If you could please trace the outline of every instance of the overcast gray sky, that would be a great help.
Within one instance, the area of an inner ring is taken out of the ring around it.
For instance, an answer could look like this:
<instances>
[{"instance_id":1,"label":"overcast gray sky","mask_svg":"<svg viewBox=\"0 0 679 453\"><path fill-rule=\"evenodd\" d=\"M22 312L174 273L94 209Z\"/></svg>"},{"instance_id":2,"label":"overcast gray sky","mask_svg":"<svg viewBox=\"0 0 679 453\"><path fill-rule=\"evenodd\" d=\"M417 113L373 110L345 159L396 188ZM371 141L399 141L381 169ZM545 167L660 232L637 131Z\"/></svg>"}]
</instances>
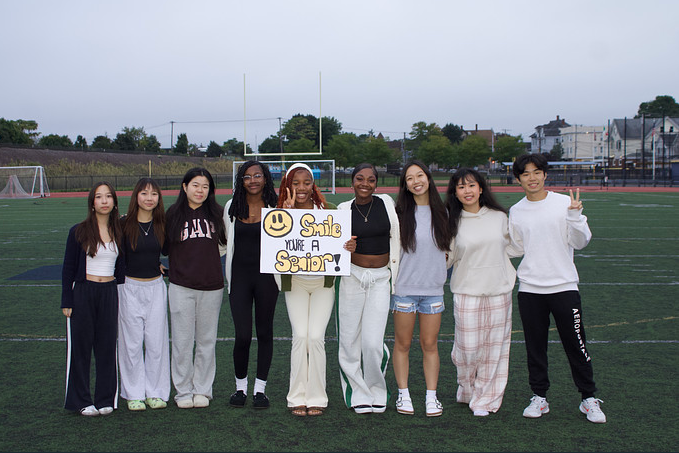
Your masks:
<instances>
[{"instance_id":1,"label":"overcast gray sky","mask_svg":"<svg viewBox=\"0 0 679 453\"><path fill-rule=\"evenodd\" d=\"M322 115L338 118L346 132L362 133L370 129L398 139L417 121L458 124L466 129L489 128L528 138L535 127L559 116L572 124L603 125L610 119L635 116L640 103L665 94L679 98L679 2L671 0L552 1L544 0L502 1L483 0L465 1L320 1L248 1L8 0L0 1L0 118L37 120L41 134L84 135L90 143L95 136L105 134L112 138L126 126L142 127L169 147L171 122L232 121L227 123L175 124L174 133L186 132L191 143L207 145L210 140L243 139L244 75L247 119L275 119L247 122L247 141L253 147L278 129L278 116L287 119L296 113L319 115L319 72L322 76Z\"/></svg>"}]
</instances>

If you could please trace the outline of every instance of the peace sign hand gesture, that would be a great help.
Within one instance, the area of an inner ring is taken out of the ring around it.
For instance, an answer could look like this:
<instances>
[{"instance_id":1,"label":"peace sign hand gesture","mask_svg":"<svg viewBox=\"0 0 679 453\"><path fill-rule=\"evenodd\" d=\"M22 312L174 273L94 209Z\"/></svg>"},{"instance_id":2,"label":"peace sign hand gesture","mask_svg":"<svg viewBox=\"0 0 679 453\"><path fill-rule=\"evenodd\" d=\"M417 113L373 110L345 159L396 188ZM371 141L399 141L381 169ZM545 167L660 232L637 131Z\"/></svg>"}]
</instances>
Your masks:
<instances>
[{"instance_id":1,"label":"peace sign hand gesture","mask_svg":"<svg viewBox=\"0 0 679 453\"><path fill-rule=\"evenodd\" d=\"M580 197L580 193L579 188L577 188L575 198L573 195L573 191L569 189L570 200L570 204L569 209L574 210L581 210L583 207L583 205L579 198Z\"/></svg>"},{"instance_id":2,"label":"peace sign hand gesture","mask_svg":"<svg viewBox=\"0 0 679 453\"><path fill-rule=\"evenodd\" d=\"M284 208L294 208L295 206L296 193L296 189L293 189L293 192L291 197L290 190L287 186L286 188L287 193L287 197L283 205Z\"/></svg>"}]
</instances>

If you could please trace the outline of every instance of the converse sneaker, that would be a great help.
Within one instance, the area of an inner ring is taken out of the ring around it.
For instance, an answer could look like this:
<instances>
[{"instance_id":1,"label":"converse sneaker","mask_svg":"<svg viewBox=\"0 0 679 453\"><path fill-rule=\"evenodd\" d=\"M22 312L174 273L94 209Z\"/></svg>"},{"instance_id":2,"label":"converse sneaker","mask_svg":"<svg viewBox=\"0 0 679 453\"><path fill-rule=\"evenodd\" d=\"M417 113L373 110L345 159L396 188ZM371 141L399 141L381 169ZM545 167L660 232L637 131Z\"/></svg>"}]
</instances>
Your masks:
<instances>
[{"instance_id":1,"label":"converse sneaker","mask_svg":"<svg viewBox=\"0 0 679 453\"><path fill-rule=\"evenodd\" d=\"M594 423L606 423L606 416L602 411L599 404L604 402L603 401L593 397L591 397L583 400L582 401L579 408L581 412L587 415L587 420Z\"/></svg>"},{"instance_id":2,"label":"converse sneaker","mask_svg":"<svg viewBox=\"0 0 679 453\"><path fill-rule=\"evenodd\" d=\"M538 418L545 414L549 412L549 405L546 398L535 395L531 398L531 403L526 407L522 415L527 418Z\"/></svg>"},{"instance_id":3,"label":"converse sneaker","mask_svg":"<svg viewBox=\"0 0 679 453\"><path fill-rule=\"evenodd\" d=\"M436 399L427 399L426 402L426 417L436 417L442 415L442 404Z\"/></svg>"},{"instance_id":4,"label":"converse sneaker","mask_svg":"<svg viewBox=\"0 0 679 453\"><path fill-rule=\"evenodd\" d=\"M413 415L414 411L411 398L399 397L396 402L396 409L398 413L408 415Z\"/></svg>"}]
</instances>

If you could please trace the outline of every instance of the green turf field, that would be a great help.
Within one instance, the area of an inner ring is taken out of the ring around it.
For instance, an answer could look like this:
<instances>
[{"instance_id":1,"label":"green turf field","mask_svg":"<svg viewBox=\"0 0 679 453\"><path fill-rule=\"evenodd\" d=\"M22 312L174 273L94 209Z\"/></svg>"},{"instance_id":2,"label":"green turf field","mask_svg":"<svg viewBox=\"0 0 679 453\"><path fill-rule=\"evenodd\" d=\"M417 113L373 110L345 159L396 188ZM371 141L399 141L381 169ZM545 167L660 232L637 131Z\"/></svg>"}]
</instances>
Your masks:
<instances>
[{"instance_id":1,"label":"green turf field","mask_svg":"<svg viewBox=\"0 0 679 453\"><path fill-rule=\"evenodd\" d=\"M85 217L87 200L75 198L0 201L0 451L679 451L677 403L679 391L675 380L679 365L679 193L584 193L582 197L594 238L586 249L575 253L580 274L585 324L597 382L608 424L593 425L578 411L579 395L573 385L565 356L553 331L550 349L550 413L539 419L524 419L521 414L530 397L520 319L515 305L509 381L501 411L484 418L474 418L468 407L455 403L455 368L450 359L453 336L452 297L446 288L446 304L440 338L441 367L438 394L444 406L443 416L428 420L424 415L424 385L419 347L414 342L411 354L410 390L417 414L409 417L395 413L393 396L386 414L357 415L343 406L339 380L335 324L332 318L327 331L329 409L323 417L295 418L286 411L286 398L289 370L290 328L282 295L279 299L275 324L276 345L267 391L273 406L267 411L254 411L249 400L245 410L228 407L228 398L234 389L232 347L233 328L226 294L220 320L214 400L207 409L180 410L172 403L163 411L128 412L123 400L118 401L121 408L108 417L88 418L62 410L65 379L65 320L60 309L60 267L68 229ZM497 195L507 207L521 198L518 194ZM255 374L256 341L252 343L250 376ZM386 376L393 392L397 386L391 368ZM387 343L393 347L393 324L387 326ZM349 195L328 196L333 203L348 199ZM128 198L120 198L121 211L126 211ZM174 200L165 198L166 208Z\"/></svg>"}]
</instances>

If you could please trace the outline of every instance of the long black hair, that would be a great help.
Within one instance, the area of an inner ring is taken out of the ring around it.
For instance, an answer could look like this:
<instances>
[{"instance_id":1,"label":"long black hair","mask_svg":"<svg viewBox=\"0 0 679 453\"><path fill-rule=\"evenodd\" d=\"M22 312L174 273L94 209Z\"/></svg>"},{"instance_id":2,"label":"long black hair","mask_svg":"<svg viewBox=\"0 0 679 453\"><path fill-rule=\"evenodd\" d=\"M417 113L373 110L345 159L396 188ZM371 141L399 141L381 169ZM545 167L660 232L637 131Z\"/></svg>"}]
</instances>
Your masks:
<instances>
[{"instance_id":1,"label":"long black hair","mask_svg":"<svg viewBox=\"0 0 679 453\"><path fill-rule=\"evenodd\" d=\"M434 239L437 248L443 251L449 251L450 243L452 237L450 233L446 209L434 183L432 175L427 166L422 161L414 160L407 163L402 170L396 205L396 210L399 220L401 246L405 252L414 252L416 248L415 232L417 225L415 217L415 210L416 204L413 194L408 190L406 182L406 172L411 166L416 165L422 169L427 176L429 184L428 195L428 199L431 212L431 229Z\"/></svg>"},{"instance_id":2,"label":"long black hair","mask_svg":"<svg viewBox=\"0 0 679 453\"><path fill-rule=\"evenodd\" d=\"M247 219L249 216L249 206L246 199L247 192L244 187L243 178L246 171L253 166L258 166L261 168L265 183L261 194L265 207L276 207L278 197L275 191L273 180L269 169L266 164L252 160L248 160L239 167L236 177L232 200L228 213L232 221L234 217L241 219Z\"/></svg>"},{"instance_id":3,"label":"long black hair","mask_svg":"<svg viewBox=\"0 0 679 453\"><path fill-rule=\"evenodd\" d=\"M479 203L480 207L486 207L489 209L500 211L507 214L507 209L498 202L493 195L484 177L478 171L464 167L457 170L451 177L447 188L445 205L448 212L448 216L452 238L457 235L461 213L463 206L456 195L456 187L461 182L472 180L477 182L480 190Z\"/></svg>"},{"instance_id":4,"label":"long black hair","mask_svg":"<svg viewBox=\"0 0 679 453\"><path fill-rule=\"evenodd\" d=\"M184 185L188 186L192 179L198 176L202 176L206 177L209 183L209 191L206 199L201 206L205 209L207 220L214 225L217 240L222 246L226 244L225 228L223 220L223 208L217 203L215 194L216 188L214 181L210 173L206 168L196 167L189 170L184 176L177 200L168 210L166 214L167 230L167 237L170 242L178 242L185 223L188 219L190 209Z\"/></svg>"},{"instance_id":5,"label":"long black hair","mask_svg":"<svg viewBox=\"0 0 679 453\"><path fill-rule=\"evenodd\" d=\"M107 187L111 193L113 198L114 204L109 215L107 224L110 237L115 243L117 248L120 246L122 235L119 219L118 200L115 190L109 182L101 181L94 184L88 195L88 216L77 227L75 231L76 240L81 243L86 254L93 258L96 255L99 244L106 246L101 238L96 213L94 207L94 202L97 189L102 186Z\"/></svg>"}]
</instances>

